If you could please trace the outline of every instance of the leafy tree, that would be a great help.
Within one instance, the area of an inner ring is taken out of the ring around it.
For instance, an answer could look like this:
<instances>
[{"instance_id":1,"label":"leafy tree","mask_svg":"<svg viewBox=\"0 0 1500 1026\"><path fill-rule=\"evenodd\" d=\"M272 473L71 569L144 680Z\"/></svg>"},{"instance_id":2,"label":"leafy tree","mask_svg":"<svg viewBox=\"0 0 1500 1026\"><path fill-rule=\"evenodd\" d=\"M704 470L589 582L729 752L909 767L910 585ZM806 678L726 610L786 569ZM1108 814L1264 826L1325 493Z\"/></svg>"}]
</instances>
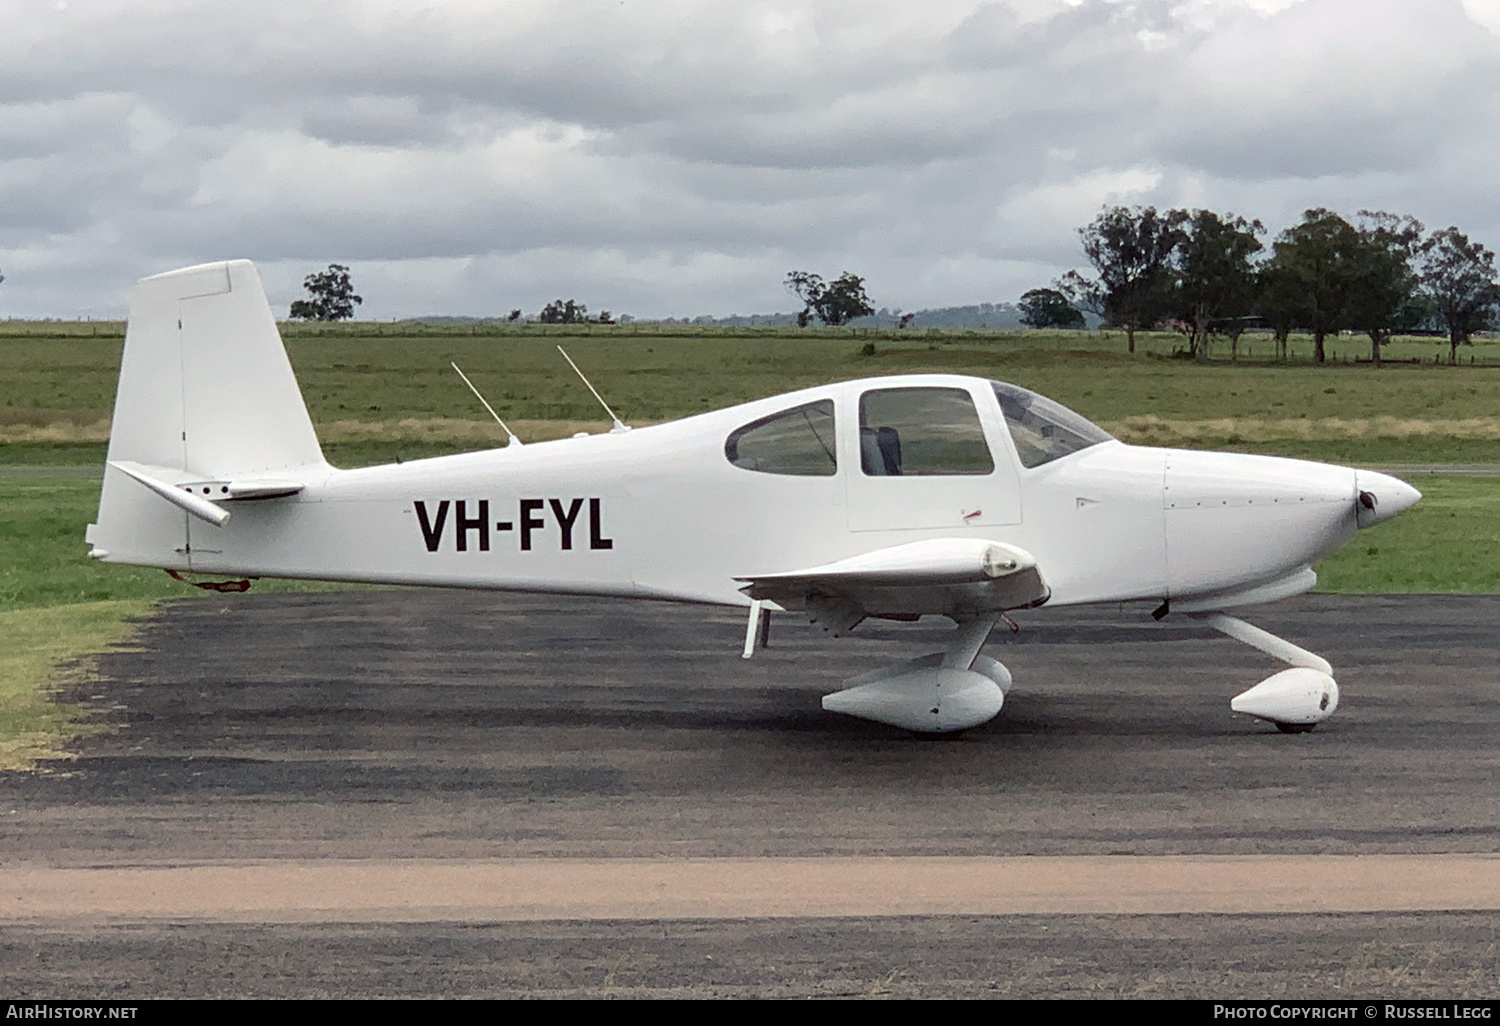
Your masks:
<instances>
[{"instance_id":1,"label":"leafy tree","mask_svg":"<svg viewBox=\"0 0 1500 1026\"><path fill-rule=\"evenodd\" d=\"M522 311L519 309L512 309L506 318L507 322L512 323L519 321L522 316Z\"/></svg>"},{"instance_id":2,"label":"leafy tree","mask_svg":"<svg viewBox=\"0 0 1500 1026\"><path fill-rule=\"evenodd\" d=\"M1255 302L1253 308L1272 328L1279 359L1286 360L1288 337L1297 324L1302 304L1302 293L1296 277L1284 266L1273 261L1261 266L1256 275Z\"/></svg>"},{"instance_id":3,"label":"leafy tree","mask_svg":"<svg viewBox=\"0 0 1500 1026\"><path fill-rule=\"evenodd\" d=\"M327 270L309 275L304 280L303 285L310 298L293 301L289 313L290 318L324 321L334 321L352 318L355 304L362 304L362 297L354 294L348 267L331 263Z\"/></svg>"},{"instance_id":4,"label":"leafy tree","mask_svg":"<svg viewBox=\"0 0 1500 1026\"><path fill-rule=\"evenodd\" d=\"M1243 317L1251 312L1255 301L1256 271L1252 258L1264 248L1257 237L1265 230L1261 223L1230 215L1226 218L1202 208L1188 214L1178 241L1172 311L1189 329L1189 351L1200 360L1209 358L1209 331L1216 326L1227 327L1236 350Z\"/></svg>"},{"instance_id":5,"label":"leafy tree","mask_svg":"<svg viewBox=\"0 0 1500 1026\"><path fill-rule=\"evenodd\" d=\"M1302 222L1285 230L1276 239L1267 267L1279 287L1281 300L1287 304L1282 313L1296 324L1310 331L1314 338L1314 356L1317 363L1326 362L1325 338L1348 326L1355 266L1361 242L1357 230L1337 213L1321 208L1313 208L1304 213Z\"/></svg>"},{"instance_id":6,"label":"leafy tree","mask_svg":"<svg viewBox=\"0 0 1500 1026\"><path fill-rule=\"evenodd\" d=\"M578 303L572 299L565 300L557 299L544 307L538 316L538 322L546 324L581 324L585 323L608 324L615 323L610 311L604 309L594 318L588 317L586 305ZM520 311L513 311L509 319L513 321L519 319Z\"/></svg>"},{"instance_id":7,"label":"leafy tree","mask_svg":"<svg viewBox=\"0 0 1500 1026\"><path fill-rule=\"evenodd\" d=\"M1057 289L1037 288L1024 293L1019 299L1018 306L1021 312L1021 323L1034 328L1058 328L1081 329L1087 327L1082 313L1070 303L1067 296Z\"/></svg>"},{"instance_id":8,"label":"leafy tree","mask_svg":"<svg viewBox=\"0 0 1500 1026\"><path fill-rule=\"evenodd\" d=\"M573 299L566 300L558 299L544 306L537 319L543 324L564 324L585 323L588 319L586 305L576 303Z\"/></svg>"},{"instance_id":9,"label":"leafy tree","mask_svg":"<svg viewBox=\"0 0 1500 1026\"><path fill-rule=\"evenodd\" d=\"M1500 303L1500 285L1496 281L1495 254L1479 243L1473 243L1453 226L1433 233L1419 248L1420 280L1438 315L1448 330L1450 345L1450 363L1456 363L1457 345L1467 343L1474 332L1488 328L1495 323L1496 306Z\"/></svg>"},{"instance_id":10,"label":"leafy tree","mask_svg":"<svg viewBox=\"0 0 1500 1026\"><path fill-rule=\"evenodd\" d=\"M1097 272L1097 280L1087 279L1074 270L1058 282L1059 287L1076 306L1097 311L1107 322L1126 329L1129 352L1135 352L1134 332L1157 322L1170 305L1173 276L1172 257L1183 237L1182 225L1189 219L1185 210L1171 210L1160 215L1154 207L1128 208L1121 206L1102 211L1089 225L1079 229L1086 256Z\"/></svg>"},{"instance_id":11,"label":"leafy tree","mask_svg":"<svg viewBox=\"0 0 1500 1026\"><path fill-rule=\"evenodd\" d=\"M1350 328L1365 332L1371 340L1371 361L1380 364L1382 346L1395 333L1416 327L1424 319L1426 311L1419 297L1417 275L1411 263L1421 241L1423 226L1411 216L1360 210L1356 230L1357 244L1349 254L1347 323Z\"/></svg>"},{"instance_id":12,"label":"leafy tree","mask_svg":"<svg viewBox=\"0 0 1500 1026\"><path fill-rule=\"evenodd\" d=\"M827 283L818 275L802 271L790 271L784 284L804 302L804 310L798 314L797 322L799 327L805 327L810 321L810 316L814 314L826 325L839 326L856 317L869 315L875 311L864 289L864 279L847 271L831 283Z\"/></svg>"},{"instance_id":13,"label":"leafy tree","mask_svg":"<svg viewBox=\"0 0 1500 1026\"><path fill-rule=\"evenodd\" d=\"M1070 270L1054 283L1058 291L1077 309L1094 315L1106 323L1112 323L1109 317L1105 291L1101 283L1093 279L1086 278L1076 270Z\"/></svg>"}]
</instances>

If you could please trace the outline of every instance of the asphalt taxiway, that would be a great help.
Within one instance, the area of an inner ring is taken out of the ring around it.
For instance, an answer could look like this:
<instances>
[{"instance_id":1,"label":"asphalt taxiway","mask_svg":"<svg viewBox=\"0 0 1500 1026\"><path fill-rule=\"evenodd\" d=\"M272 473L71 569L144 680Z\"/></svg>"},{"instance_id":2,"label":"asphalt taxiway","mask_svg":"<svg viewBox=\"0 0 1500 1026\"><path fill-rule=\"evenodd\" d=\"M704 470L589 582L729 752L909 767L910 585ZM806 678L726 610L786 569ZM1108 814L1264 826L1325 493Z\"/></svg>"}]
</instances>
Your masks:
<instances>
[{"instance_id":1,"label":"asphalt taxiway","mask_svg":"<svg viewBox=\"0 0 1500 1026\"><path fill-rule=\"evenodd\" d=\"M944 742L822 712L817 700L848 676L940 646L948 631L938 624L871 626L837 641L787 615L777 616L769 650L741 661L742 617L730 609L460 592L374 590L306 595L209 596L167 604L77 694L110 729L76 743L77 758L0 776L0 990L10 996L497 994L1157 994L1163 996L1496 996L1500 915L1500 597L1301 597L1247 617L1332 661L1344 695L1339 714L1310 734L1291 736L1229 712L1228 699L1279 666L1189 619L1154 623L1138 609L1036 610L985 649L1011 667L1016 684L999 719Z\"/></svg>"}]
</instances>

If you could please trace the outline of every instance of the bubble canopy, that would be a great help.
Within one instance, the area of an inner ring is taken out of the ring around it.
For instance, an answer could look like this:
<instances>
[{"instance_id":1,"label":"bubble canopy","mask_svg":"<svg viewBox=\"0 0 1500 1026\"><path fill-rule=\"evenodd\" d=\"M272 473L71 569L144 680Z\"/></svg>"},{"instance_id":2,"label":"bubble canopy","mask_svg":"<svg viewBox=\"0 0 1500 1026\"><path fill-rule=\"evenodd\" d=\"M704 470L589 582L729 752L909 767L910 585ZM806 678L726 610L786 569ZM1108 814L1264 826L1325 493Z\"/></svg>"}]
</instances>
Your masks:
<instances>
[{"instance_id":1,"label":"bubble canopy","mask_svg":"<svg viewBox=\"0 0 1500 1026\"><path fill-rule=\"evenodd\" d=\"M1022 463L1026 468L1034 468L1100 443L1113 440L1112 436L1080 415L1041 395L1013 384L991 381L1007 425Z\"/></svg>"}]
</instances>

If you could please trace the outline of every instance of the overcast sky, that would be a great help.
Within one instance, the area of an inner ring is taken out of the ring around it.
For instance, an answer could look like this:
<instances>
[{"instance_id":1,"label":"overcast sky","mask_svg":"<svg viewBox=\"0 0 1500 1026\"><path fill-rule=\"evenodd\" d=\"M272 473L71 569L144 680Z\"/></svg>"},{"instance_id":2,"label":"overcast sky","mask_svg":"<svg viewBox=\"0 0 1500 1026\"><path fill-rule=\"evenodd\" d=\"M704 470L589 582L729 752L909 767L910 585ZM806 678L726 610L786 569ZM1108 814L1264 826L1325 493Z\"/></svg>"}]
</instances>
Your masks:
<instances>
[{"instance_id":1,"label":"overcast sky","mask_svg":"<svg viewBox=\"0 0 1500 1026\"><path fill-rule=\"evenodd\" d=\"M336 261L351 266L366 317L529 312L558 296L642 317L794 310L782 283L788 269L861 274L876 305L907 309L1013 299L1082 262L1076 231L1104 205L1202 206L1262 219L1274 234L1311 206L1410 212L1433 228L1453 224L1500 248L1500 0L998 0L737 0L541 0L470 2L399 0L0 0L0 316L121 316L134 279L178 266L237 256L256 260L280 315L306 274Z\"/></svg>"}]
</instances>

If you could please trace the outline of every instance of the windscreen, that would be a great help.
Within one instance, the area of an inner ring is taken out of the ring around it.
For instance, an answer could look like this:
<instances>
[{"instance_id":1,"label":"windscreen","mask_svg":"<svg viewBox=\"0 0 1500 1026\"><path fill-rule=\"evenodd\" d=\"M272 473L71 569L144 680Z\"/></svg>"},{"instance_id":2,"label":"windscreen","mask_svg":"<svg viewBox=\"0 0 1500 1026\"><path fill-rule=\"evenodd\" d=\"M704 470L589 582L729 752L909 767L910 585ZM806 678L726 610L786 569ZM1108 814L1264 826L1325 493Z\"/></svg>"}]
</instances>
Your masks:
<instances>
[{"instance_id":1,"label":"windscreen","mask_svg":"<svg viewBox=\"0 0 1500 1026\"><path fill-rule=\"evenodd\" d=\"M1112 436L1076 413L1045 397L1018 386L1002 382L991 382L1023 465L1028 468L1036 467L1097 444L1112 440Z\"/></svg>"}]
</instances>

